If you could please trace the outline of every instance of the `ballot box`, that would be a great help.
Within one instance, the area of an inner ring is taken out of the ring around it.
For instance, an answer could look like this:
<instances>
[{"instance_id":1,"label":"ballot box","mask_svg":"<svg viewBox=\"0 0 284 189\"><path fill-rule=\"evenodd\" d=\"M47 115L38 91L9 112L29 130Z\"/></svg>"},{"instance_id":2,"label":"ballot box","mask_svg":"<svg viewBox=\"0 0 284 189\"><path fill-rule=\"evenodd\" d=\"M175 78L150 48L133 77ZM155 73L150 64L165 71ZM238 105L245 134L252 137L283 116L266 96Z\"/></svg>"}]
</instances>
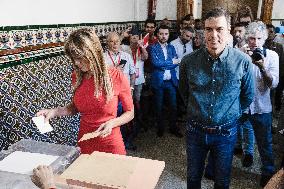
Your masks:
<instances>
[{"instance_id":1,"label":"ballot box","mask_svg":"<svg viewBox=\"0 0 284 189\"><path fill-rule=\"evenodd\" d=\"M106 189L154 189L165 166L165 162L149 159L105 153L101 152L94 152L90 155L82 154L56 179L59 185L64 183L70 187L68 188L83 188Z\"/></svg>"},{"instance_id":2,"label":"ballot box","mask_svg":"<svg viewBox=\"0 0 284 189\"><path fill-rule=\"evenodd\" d=\"M36 141L28 139L23 139L14 144L7 149L0 152L0 189L34 189L38 188L30 181L30 176L32 173L32 169L41 164L50 165L53 169L55 174L60 174L80 155L80 151L78 147L63 145L56 144Z\"/></svg>"}]
</instances>

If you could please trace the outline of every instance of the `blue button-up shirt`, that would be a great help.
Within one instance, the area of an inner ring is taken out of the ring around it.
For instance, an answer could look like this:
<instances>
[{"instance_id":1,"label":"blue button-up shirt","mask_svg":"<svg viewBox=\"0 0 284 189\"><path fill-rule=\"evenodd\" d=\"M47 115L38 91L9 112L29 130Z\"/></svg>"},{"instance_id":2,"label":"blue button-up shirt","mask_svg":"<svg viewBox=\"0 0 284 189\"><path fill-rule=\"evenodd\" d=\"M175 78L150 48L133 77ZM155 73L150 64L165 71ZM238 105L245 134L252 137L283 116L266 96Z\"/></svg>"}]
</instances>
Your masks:
<instances>
[{"instance_id":1,"label":"blue button-up shirt","mask_svg":"<svg viewBox=\"0 0 284 189\"><path fill-rule=\"evenodd\" d=\"M220 125L238 119L244 110L248 108L252 101L254 96L254 83L251 58L244 53L236 49L227 46L217 59L212 59L205 48L202 48L184 57L180 65L180 73L179 88L184 104L186 107L188 119L197 121L207 125Z\"/></svg>"}]
</instances>

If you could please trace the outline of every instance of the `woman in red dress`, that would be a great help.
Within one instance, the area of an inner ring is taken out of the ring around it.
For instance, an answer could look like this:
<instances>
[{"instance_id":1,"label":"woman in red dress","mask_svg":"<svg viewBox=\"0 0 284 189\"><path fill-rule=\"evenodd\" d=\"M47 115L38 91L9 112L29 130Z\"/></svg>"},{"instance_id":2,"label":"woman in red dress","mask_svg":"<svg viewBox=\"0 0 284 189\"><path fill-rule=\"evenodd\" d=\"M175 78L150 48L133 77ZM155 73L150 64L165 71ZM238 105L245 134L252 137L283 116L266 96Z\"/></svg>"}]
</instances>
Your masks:
<instances>
[{"instance_id":1,"label":"woman in red dress","mask_svg":"<svg viewBox=\"0 0 284 189\"><path fill-rule=\"evenodd\" d=\"M93 30L84 28L72 32L66 42L65 47L65 52L72 62L74 67L74 72L72 75L72 82L74 89L74 94L72 102L66 106L57 108L40 110L37 114L37 116L45 115L45 121L57 116L65 116L80 113L80 125L78 139L78 145L81 149L81 153L90 154L94 151L98 151L124 155L126 154L125 148L119 127L124 124L132 120L134 116L134 109L130 86L129 82L122 72L114 68L110 68L104 63L103 52L99 39ZM118 101L122 102L124 112L121 116L117 117L117 111Z\"/></svg>"}]
</instances>

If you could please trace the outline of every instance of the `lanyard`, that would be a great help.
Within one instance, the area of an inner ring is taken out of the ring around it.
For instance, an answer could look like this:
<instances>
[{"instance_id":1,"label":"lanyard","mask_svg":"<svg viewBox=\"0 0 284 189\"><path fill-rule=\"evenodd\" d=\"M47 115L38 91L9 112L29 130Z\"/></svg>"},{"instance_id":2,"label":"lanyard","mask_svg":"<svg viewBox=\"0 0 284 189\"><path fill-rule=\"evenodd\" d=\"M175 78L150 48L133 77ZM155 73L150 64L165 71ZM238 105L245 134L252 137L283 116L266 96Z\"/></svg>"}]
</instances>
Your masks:
<instances>
[{"instance_id":1,"label":"lanyard","mask_svg":"<svg viewBox=\"0 0 284 189\"><path fill-rule=\"evenodd\" d=\"M112 62L114 67L116 67L115 61L113 59L109 51L108 50L108 54ZM120 54L117 62L117 65L121 64L120 63Z\"/></svg>"},{"instance_id":2,"label":"lanyard","mask_svg":"<svg viewBox=\"0 0 284 189\"><path fill-rule=\"evenodd\" d=\"M133 61L134 61L134 65L136 65L137 59L138 56L139 58L140 54L140 49L138 46L138 49L136 51L131 49L132 53Z\"/></svg>"}]
</instances>

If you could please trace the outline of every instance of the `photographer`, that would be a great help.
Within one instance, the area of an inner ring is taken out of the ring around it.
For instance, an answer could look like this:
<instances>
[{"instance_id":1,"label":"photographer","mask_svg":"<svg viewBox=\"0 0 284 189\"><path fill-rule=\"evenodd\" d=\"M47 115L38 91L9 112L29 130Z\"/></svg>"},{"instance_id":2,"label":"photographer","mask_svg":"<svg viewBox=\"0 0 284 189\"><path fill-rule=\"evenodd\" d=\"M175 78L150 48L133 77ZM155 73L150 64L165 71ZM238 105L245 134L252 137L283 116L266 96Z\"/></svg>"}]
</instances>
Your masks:
<instances>
[{"instance_id":1,"label":"photographer","mask_svg":"<svg viewBox=\"0 0 284 189\"><path fill-rule=\"evenodd\" d=\"M252 58L253 68L255 83L255 96L253 101L249 109L248 119L251 124L253 128L261 159L262 163L262 172L260 184L263 188L275 172L274 159L272 149L272 136L271 132L272 120L272 107L270 97L270 90L276 87L278 83L279 79L279 58L276 52L262 47L264 43L268 36L265 24L260 21L256 21L258 22L253 22L248 25L245 36L248 43L248 47L247 52ZM245 155L251 155L253 158L253 154L247 154Z\"/></svg>"}]
</instances>

